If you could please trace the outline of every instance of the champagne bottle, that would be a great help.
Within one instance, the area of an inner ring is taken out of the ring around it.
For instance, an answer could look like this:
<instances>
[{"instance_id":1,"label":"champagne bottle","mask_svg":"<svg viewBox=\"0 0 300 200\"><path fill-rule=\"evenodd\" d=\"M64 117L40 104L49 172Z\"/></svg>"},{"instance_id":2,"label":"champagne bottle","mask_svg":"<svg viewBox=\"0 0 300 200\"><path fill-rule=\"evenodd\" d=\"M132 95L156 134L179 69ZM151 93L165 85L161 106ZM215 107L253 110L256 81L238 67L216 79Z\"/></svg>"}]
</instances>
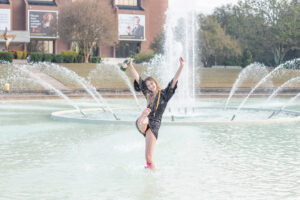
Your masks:
<instances>
[{"instance_id":1,"label":"champagne bottle","mask_svg":"<svg viewBox=\"0 0 300 200\"><path fill-rule=\"evenodd\" d=\"M126 70L128 67L130 62L128 61L130 60L125 60L120 67L120 68L122 71L126 71Z\"/></svg>"}]
</instances>

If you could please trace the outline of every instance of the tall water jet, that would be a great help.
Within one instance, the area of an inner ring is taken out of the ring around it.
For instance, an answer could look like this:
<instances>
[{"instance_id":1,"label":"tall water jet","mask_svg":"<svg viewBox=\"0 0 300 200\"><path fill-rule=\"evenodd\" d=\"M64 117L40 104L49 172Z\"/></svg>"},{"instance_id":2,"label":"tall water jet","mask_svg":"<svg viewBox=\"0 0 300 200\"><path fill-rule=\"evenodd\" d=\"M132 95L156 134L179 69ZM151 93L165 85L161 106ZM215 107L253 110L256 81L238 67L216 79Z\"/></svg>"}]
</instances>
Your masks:
<instances>
[{"instance_id":1,"label":"tall water jet","mask_svg":"<svg viewBox=\"0 0 300 200\"><path fill-rule=\"evenodd\" d=\"M228 98L225 104L224 109L228 109L227 108L232 97L238 88L245 80L250 78L254 80L252 81L256 81L256 79L261 79L268 74L268 70L267 70L266 66L260 63L254 63L249 65L241 71L233 86L231 90Z\"/></svg>"},{"instance_id":2,"label":"tall water jet","mask_svg":"<svg viewBox=\"0 0 300 200\"><path fill-rule=\"evenodd\" d=\"M182 6L182 1L175 0L173 1L169 1L169 5L166 14L166 22L164 28L165 37L164 54L161 59L160 67L156 68L156 73L160 82L163 87L167 85L171 80L175 74L179 66L179 57L182 56L185 60L185 67L180 78L178 86L178 90L171 101L176 101L176 104L172 103L168 104L171 108L172 112L174 112L179 108L193 106L195 101L195 69L197 61L197 45L196 34L198 30L197 13L195 8L192 3L187 3Z\"/></svg>"},{"instance_id":3,"label":"tall water jet","mask_svg":"<svg viewBox=\"0 0 300 200\"><path fill-rule=\"evenodd\" d=\"M273 77L276 73L280 72L281 69L295 69L295 67L300 66L300 59L293 59L295 60L288 61L282 64L277 67L262 79L259 82L249 93L245 99L242 102L237 109L234 115L232 116L231 120L232 122L235 118L237 114L247 101L248 99L258 87L262 84L268 79Z\"/></svg>"}]
</instances>

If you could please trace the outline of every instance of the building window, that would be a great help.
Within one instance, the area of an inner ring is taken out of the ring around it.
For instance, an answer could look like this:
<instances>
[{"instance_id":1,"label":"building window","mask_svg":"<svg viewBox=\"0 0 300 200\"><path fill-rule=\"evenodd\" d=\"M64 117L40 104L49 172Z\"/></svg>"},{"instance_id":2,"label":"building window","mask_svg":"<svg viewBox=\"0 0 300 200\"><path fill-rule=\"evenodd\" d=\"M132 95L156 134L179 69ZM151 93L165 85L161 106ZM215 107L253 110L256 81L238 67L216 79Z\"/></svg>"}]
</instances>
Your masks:
<instances>
[{"instance_id":1,"label":"building window","mask_svg":"<svg viewBox=\"0 0 300 200\"><path fill-rule=\"evenodd\" d=\"M30 40L32 41L28 44L28 48L27 46L29 52L33 52L50 53L54 53L55 48L55 44L53 40Z\"/></svg>"},{"instance_id":2,"label":"building window","mask_svg":"<svg viewBox=\"0 0 300 200\"><path fill-rule=\"evenodd\" d=\"M118 5L125 6L138 6L138 0L116 0L116 4Z\"/></svg>"},{"instance_id":3,"label":"building window","mask_svg":"<svg viewBox=\"0 0 300 200\"><path fill-rule=\"evenodd\" d=\"M131 56L135 54L140 53L141 47L141 42L122 41L121 41L116 47L116 57L119 58L125 58Z\"/></svg>"},{"instance_id":4,"label":"building window","mask_svg":"<svg viewBox=\"0 0 300 200\"><path fill-rule=\"evenodd\" d=\"M0 0L0 4L9 4L9 0Z\"/></svg>"},{"instance_id":5,"label":"building window","mask_svg":"<svg viewBox=\"0 0 300 200\"><path fill-rule=\"evenodd\" d=\"M28 0L28 3L32 5L55 5L55 0Z\"/></svg>"},{"instance_id":6,"label":"building window","mask_svg":"<svg viewBox=\"0 0 300 200\"><path fill-rule=\"evenodd\" d=\"M140 5L140 0L115 0L116 5L121 9L126 9L139 10L143 10Z\"/></svg>"}]
</instances>

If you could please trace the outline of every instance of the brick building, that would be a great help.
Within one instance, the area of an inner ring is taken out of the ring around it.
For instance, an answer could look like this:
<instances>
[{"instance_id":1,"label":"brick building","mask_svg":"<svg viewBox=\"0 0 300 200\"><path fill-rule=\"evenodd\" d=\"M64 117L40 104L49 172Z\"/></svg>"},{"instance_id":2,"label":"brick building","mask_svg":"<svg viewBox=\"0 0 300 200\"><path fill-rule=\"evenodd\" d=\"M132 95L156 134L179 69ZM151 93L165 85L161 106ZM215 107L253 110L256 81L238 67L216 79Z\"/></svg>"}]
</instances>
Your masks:
<instances>
[{"instance_id":1,"label":"brick building","mask_svg":"<svg viewBox=\"0 0 300 200\"><path fill-rule=\"evenodd\" d=\"M0 37L0 50L5 50L5 41L3 38L3 34L6 28L9 34L13 38L8 50L15 50L40 51L50 53L59 53L63 50L69 50L71 45L59 39L56 32L51 31L51 25L56 23L59 15L58 9L65 3L71 3L73 0L0 0ZM150 45L155 37L162 31L165 18L164 15L168 5L168 0L101 0L110 2L118 20L118 27L119 43L115 46L109 47L101 46L97 48L96 54L105 57L125 57L132 53L145 52L149 50Z\"/></svg>"}]
</instances>

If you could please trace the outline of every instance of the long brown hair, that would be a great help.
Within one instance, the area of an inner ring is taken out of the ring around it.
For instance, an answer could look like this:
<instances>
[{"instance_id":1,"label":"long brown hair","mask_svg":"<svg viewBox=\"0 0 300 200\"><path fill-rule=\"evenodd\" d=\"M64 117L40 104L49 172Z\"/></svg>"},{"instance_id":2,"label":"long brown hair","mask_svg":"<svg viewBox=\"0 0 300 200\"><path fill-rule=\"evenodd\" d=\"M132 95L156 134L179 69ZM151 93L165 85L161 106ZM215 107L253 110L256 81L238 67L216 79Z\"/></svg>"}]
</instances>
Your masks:
<instances>
[{"instance_id":1,"label":"long brown hair","mask_svg":"<svg viewBox=\"0 0 300 200\"><path fill-rule=\"evenodd\" d=\"M154 97L154 95L150 90L147 94L146 100L147 98L147 103L152 109L154 102L155 95ZM145 83L148 81L152 81L154 82L156 86L156 89L157 91L162 89L160 87L157 80L152 77L148 77L145 79Z\"/></svg>"}]
</instances>

